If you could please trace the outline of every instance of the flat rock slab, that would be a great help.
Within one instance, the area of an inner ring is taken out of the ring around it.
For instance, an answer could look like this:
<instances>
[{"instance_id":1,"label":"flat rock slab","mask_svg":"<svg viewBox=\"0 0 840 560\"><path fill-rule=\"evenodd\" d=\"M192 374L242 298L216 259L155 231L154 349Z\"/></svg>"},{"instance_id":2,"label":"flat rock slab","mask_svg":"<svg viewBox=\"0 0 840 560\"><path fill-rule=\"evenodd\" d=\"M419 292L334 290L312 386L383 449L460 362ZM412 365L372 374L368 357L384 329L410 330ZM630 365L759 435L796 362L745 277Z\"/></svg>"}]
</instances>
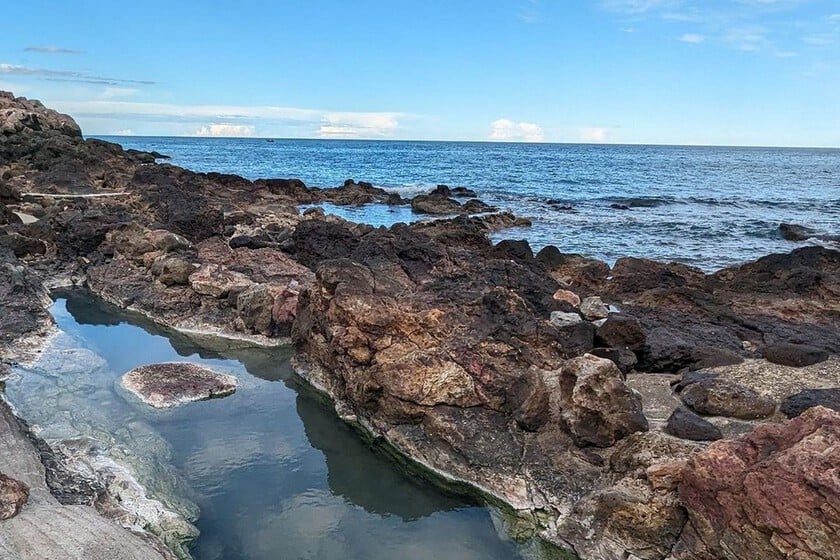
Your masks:
<instances>
[{"instance_id":1,"label":"flat rock slab","mask_svg":"<svg viewBox=\"0 0 840 560\"><path fill-rule=\"evenodd\" d=\"M122 377L121 383L124 388L137 396L144 402L156 408L167 408L194 401L223 397L234 393L237 387L237 379L233 376L220 373L194 363L183 362L173 362L141 366L130 371Z\"/></svg>"}]
</instances>

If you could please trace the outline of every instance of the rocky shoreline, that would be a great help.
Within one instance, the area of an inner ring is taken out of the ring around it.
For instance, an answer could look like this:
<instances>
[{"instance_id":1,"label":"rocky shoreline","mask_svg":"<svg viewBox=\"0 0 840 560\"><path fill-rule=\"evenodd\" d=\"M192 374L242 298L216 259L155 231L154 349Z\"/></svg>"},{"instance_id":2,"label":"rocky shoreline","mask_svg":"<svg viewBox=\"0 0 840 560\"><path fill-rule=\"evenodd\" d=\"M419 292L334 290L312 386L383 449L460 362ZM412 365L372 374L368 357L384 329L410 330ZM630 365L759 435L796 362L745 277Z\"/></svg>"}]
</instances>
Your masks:
<instances>
[{"instance_id":1,"label":"rocky shoreline","mask_svg":"<svg viewBox=\"0 0 840 560\"><path fill-rule=\"evenodd\" d=\"M48 289L80 285L105 300L174 328L274 344L294 343L300 376L332 398L339 416L442 479L469 486L514 510L519 535L533 534L587 559L710 560L721 558L839 558L840 450L840 252L812 245L709 275L688 266L628 258L609 265L548 246L535 255L525 241L489 242L487 232L528 222L485 205L471 192L443 187L409 201L366 183L350 181L334 189L313 189L294 179L247 180L239 176L196 173L156 161L157 157L84 137L71 118L0 91L0 359L12 365L34 355L51 329ZM297 207L322 201L337 204L410 204L414 213L458 216L377 229ZM15 559L33 557L23 544L4 544L9 521L0 521L0 542ZM31 493L41 482L23 479ZM28 515L24 504L13 518Z\"/></svg>"}]
</instances>

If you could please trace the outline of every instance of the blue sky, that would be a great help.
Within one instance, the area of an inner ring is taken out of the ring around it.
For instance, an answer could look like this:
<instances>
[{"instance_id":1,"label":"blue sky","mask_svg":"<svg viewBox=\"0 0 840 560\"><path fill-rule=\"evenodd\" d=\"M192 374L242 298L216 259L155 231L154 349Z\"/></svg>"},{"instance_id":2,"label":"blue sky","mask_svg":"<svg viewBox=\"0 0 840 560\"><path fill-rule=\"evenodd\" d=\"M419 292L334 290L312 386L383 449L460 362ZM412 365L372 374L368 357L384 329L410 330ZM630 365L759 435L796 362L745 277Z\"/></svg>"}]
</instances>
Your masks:
<instances>
[{"instance_id":1,"label":"blue sky","mask_svg":"<svg viewBox=\"0 0 840 560\"><path fill-rule=\"evenodd\" d=\"M75 116L87 134L187 135L700 144L840 147L840 0L538 0L246 1L25 1L4 6L0 53L0 88L40 100Z\"/></svg>"}]
</instances>

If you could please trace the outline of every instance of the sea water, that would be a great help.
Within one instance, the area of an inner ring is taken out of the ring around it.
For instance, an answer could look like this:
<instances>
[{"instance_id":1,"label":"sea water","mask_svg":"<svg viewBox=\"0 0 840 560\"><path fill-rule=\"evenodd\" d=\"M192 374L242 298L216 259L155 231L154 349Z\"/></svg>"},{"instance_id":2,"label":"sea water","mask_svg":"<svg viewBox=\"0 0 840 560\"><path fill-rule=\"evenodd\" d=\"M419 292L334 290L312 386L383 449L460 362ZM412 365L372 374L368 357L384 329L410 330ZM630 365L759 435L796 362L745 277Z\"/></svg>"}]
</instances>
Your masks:
<instances>
[{"instance_id":1,"label":"sea water","mask_svg":"<svg viewBox=\"0 0 840 560\"><path fill-rule=\"evenodd\" d=\"M408 197L431 189L438 184L473 188L482 200L534 220L533 227L507 230L494 234L493 239L527 239L535 250L547 245L613 262L624 255L682 262L708 270L741 264L767 254L792 250L798 244L782 239L778 229L780 223L797 223L828 234L840 234L840 149L813 149L446 142L105 137L126 147L172 155L172 163L197 171L239 174L247 178L301 178L308 186L335 187L349 178L369 182ZM380 225L425 218L407 209L373 205L358 207L327 206L327 210L352 220Z\"/></svg>"}]
</instances>

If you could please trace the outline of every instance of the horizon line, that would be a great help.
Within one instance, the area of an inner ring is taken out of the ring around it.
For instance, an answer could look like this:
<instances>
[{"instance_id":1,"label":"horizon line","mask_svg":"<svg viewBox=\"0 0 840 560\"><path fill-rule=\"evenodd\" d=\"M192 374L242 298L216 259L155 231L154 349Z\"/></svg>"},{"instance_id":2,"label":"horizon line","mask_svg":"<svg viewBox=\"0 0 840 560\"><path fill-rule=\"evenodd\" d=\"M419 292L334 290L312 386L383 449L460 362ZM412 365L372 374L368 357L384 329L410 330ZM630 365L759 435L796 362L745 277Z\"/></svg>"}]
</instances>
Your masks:
<instances>
[{"instance_id":1,"label":"horizon line","mask_svg":"<svg viewBox=\"0 0 840 560\"><path fill-rule=\"evenodd\" d=\"M643 147L710 148L780 149L825 150L840 150L840 146L768 145L726 144L681 144L633 142L585 142L563 141L545 141L539 142L492 140L488 139L476 140L410 139L380 138L331 138L309 137L272 137L250 136L207 136L185 135L140 135L100 134L83 134L83 138L155 138L209 140L232 140L251 141L255 140L290 141L333 141L384 142L441 143L471 143L517 145L555 145L578 146L603 146L620 147L624 146Z\"/></svg>"}]
</instances>

